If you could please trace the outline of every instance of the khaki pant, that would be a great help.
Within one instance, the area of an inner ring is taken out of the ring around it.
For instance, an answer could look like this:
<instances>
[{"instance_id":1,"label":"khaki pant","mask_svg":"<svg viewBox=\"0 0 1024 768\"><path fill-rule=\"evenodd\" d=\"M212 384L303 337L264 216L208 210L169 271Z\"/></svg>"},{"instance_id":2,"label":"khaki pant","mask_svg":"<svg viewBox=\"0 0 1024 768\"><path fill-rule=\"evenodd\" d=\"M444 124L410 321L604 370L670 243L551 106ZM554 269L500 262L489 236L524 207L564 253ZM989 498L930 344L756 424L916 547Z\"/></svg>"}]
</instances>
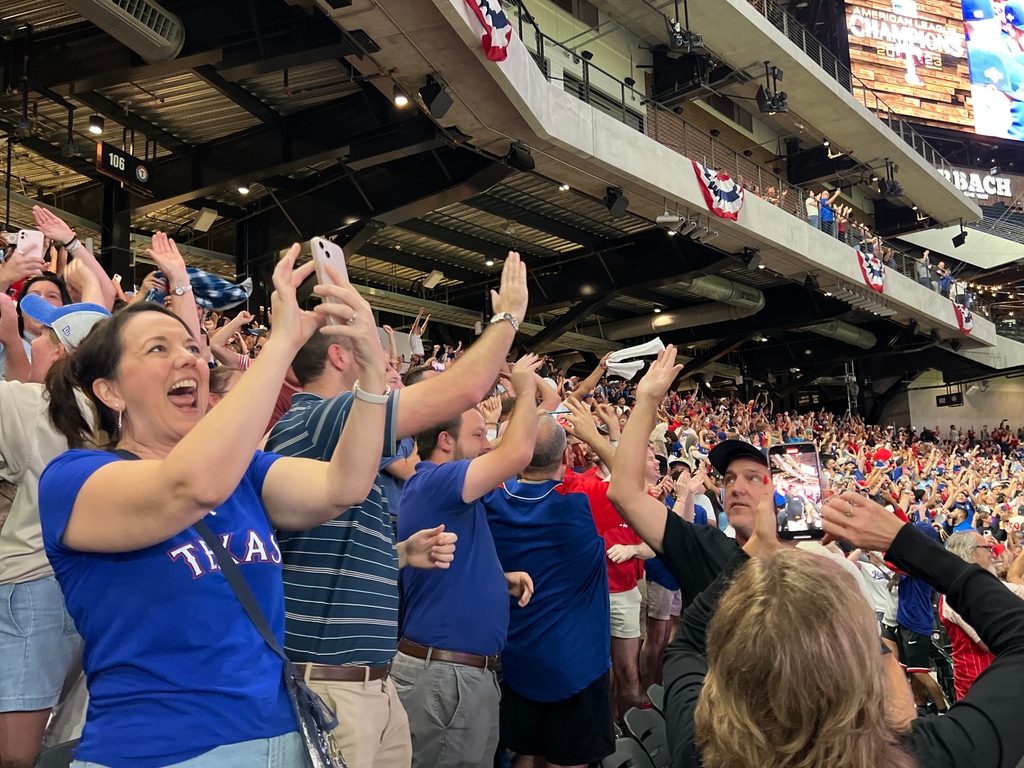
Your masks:
<instances>
[{"instance_id":1,"label":"khaki pant","mask_svg":"<svg viewBox=\"0 0 1024 768\"><path fill-rule=\"evenodd\" d=\"M412 756L409 721L390 676L383 680L360 682L346 682L311 680L307 683L337 715L339 724L334 733L349 768L410 768Z\"/></svg>"}]
</instances>

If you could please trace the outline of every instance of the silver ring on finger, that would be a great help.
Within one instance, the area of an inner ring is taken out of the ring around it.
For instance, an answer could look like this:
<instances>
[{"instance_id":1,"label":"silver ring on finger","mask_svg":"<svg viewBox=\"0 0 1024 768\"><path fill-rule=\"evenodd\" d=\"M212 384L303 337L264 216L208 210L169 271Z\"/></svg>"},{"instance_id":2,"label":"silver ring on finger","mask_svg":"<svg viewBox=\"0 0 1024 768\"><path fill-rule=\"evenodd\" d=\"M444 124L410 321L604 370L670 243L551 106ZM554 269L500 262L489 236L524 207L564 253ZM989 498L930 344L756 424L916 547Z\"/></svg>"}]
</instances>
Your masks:
<instances>
[{"instance_id":1,"label":"silver ring on finger","mask_svg":"<svg viewBox=\"0 0 1024 768\"><path fill-rule=\"evenodd\" d=\"M348 325L354 325L355 321L356 321L357 317L356 313L353 313L352 317L347 320L346 323Z\"/></svg>"},{"instance_id":2,"label":"silver ring on finger","mask_svg":"<svg viewBox=\"0 0 1024 768\"><path fill-rule=\"evenodd\" d=\"M853 515L854 506L851 502L848 510L843 513L847 517L852 517Z\"/></svg>"}]
</instances>

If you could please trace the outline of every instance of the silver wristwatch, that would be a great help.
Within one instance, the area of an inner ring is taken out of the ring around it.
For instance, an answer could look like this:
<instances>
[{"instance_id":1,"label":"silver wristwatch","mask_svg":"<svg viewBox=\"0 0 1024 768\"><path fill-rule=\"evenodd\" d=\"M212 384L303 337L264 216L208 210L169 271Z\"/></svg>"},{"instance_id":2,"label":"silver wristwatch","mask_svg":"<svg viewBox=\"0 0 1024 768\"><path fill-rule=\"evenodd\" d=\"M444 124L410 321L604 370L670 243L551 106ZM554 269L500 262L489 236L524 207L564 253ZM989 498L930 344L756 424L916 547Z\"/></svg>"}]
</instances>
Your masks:
<instances>
[{"instance_id":1,"label":"silver wristwatch","mask_svg":"<svg viewBox=\"0 0 1024 768\"><path fill-rule=\"evenodd\" d=\"M171 292L177 296L182 296L189 291L192 290L191 284L185 284L187 285L174 287Z\"/></svg>"},{"instance_id":2,"label":"silver wristwatch","mask_svg":"<svg viewBox=\"0 0 1024 768\"><path fill-rule=\"evenodd\" d=\"M515 316L508 312L503 312L495 314L491 319L489 324L493 325L505 321L510 322L516 332L519 332L520 323L515 317Z\"/></svg>"}]
</instances>

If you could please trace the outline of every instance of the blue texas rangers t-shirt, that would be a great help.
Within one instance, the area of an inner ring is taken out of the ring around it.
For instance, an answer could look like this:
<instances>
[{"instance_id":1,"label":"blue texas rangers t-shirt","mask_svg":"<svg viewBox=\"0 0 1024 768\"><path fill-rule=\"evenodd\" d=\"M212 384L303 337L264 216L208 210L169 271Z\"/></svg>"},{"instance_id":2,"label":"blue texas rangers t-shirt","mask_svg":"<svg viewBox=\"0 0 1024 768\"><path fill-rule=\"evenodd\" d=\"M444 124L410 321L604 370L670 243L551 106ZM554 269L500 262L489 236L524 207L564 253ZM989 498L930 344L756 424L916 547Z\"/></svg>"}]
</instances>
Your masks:
<instances>
[{"instance_id":1,"label":"blue texas rangers t-shirt","mask_svg":"<svg viewBox=\"0 0 1024 768\"><path fill-rule=\"evenodd\" d=\"M85 482L99 467L123 459L104 451L71 450L52 460L39 481L39 502L45 550L62 589L67 609L84 641L83 662L90 696L86 722L75 758L113 768L159 768L188 760L222 745L278 736L298 729L281 673L283 662L262 639L218 568L214 555L192 526L158 545L125 553L88 553L67 548L60 542L76 499ZM281 554L260 496L266 474L278 455L257 452L233 495L204 519L235 559L279 641L283 643L285 621Z\"/></svg>"}]
</instances>

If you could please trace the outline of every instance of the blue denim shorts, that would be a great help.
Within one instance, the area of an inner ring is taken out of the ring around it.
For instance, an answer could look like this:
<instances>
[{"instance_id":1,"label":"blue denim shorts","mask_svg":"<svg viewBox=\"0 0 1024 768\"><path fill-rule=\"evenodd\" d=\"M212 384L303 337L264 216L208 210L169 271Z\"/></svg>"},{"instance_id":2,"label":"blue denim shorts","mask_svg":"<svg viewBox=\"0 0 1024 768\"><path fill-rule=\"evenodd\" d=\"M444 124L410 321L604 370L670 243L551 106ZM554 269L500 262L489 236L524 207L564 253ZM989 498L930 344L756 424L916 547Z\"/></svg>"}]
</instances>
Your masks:
<instances>
[{"instance_id":1,"label":"blue denim shorts","mask_svg":"<svg viewBox=\"0 0 1024 768\"><path fill-rule=\"evenodd\" d=\"M300 768L306 764L303 743L297 731L268 739L260 739L221 746L194 758L168 766L166 768ZM69 768L107 768L99 764L74 760Z\"/></svg>"},{"instance_id":2,"label":"blue denim shorts","mask_svg":"<svg viewBox=\"0 0 1024 768\"><path fill-rule=\"evenodd\" d=\"M0 712L19 712L49 709L57 704L67 673L81 646L81 640L65 608L62 593L53 575L37 580L15 584L0 585Z\"/></svg>"}]
</instances>

